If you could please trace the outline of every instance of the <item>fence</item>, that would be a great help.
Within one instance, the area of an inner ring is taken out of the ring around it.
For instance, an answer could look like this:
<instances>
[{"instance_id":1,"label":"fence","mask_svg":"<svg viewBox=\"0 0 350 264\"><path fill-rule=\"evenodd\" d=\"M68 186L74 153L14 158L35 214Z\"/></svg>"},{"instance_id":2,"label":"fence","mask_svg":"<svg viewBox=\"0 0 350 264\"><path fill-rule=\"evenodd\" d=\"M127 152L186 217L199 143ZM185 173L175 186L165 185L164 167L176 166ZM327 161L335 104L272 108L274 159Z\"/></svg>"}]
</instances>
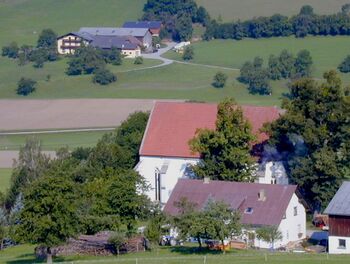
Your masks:
<instances>
[{"instance_id":1,"label":"fence","mask_svg":"<svg viewBox=\"0 0 350 264\"><path fill-rule=\"evenodd\" d=\"M131 257L126 256L103 258L104 257L88 260L81 260L58 262L62 264L98 264L104 263L108 264L110 263L121 264L227 264L231 263L254 264L264 263L268 264L270 263L295 264L319 264L323 263L350 264L350 256L345 256L322 254L308 254L302 253L298 254L294 253L264 253L262 254L237 254L215 255L178 256L141 257Z\"/></svg>"}]
</instances>

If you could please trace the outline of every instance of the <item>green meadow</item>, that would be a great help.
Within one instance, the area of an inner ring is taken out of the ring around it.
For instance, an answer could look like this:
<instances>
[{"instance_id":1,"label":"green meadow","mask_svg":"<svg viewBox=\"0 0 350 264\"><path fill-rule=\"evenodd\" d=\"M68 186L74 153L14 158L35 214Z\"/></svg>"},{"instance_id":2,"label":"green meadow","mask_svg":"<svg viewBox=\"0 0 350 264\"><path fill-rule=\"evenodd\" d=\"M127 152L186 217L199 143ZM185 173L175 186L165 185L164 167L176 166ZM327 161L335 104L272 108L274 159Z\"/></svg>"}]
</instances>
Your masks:
<instances>
[{"instance_id":1,"label":"green meadow","mask_svg":"<svg viewBox=\"0 0 350 264\"><path fill-rule=\"evenodd\" d=\"M282 38L250 39L245 39L240 41L232 40L217 40L198 42L193 45L195 54L193 61L194 63L214 65L236 68L240 68L245 61L249 60L253 60L255 56L261 56L267 64L268 58L271 54L278 55L284 48L296 55L300 50L305 49L309 50L313 59L313 75L320 78L325 71L336 68L345 57L350 54L350 37L346 36L337 36L335 37L307 37L302 39L293 37ZM170 50L165 57L181 60L181 56ZM346 82L350 82L350 74L341 76Z\"/></svg>"},{"instance_id":2,"label":"green meadow","mask_svg":"<svg viewBox=\"0 0 350 264\"><path fill-rule=\"evenodd\" d=\"M120 67L127 67L127 65L119 66L110 66L110 69L117 75L118 81L107 86L101 86L91 82L92 76L88 75L76 76L67 76L64 72L66 65L64 60L57 62L45 64L44 69L34 69L30 64L23 67L17 66L14 61L8 60L0 65L0 70L3 66L4 71L0 71L0 78L2 78L0 85L0 98L27 99L46 99L69 98L128 98L151 99L182 99L206 101L218 101L227 96L232 96L236 98L238 102L247 104L268 105L279 105L282 93L286 92L285 86L280 82L274 83L273 96L266 96L268 97L250 95L244 86L235 80L239 73L237 70L224 70L229 76L226 86L221 89L217 89L211 86L213 77L219 69L202 66L190 65L175 63L163 67L125 72ZM31 78L38 81L37 90L33 93L26 97L20 96L15 93L18 79L23 76ZM47 74L50 74L50 80L47 82ZM159 61L151 61L150 63L159 63ZM144 67L147 65L140 65L139 67Z\"/></svg>"},{"instance_id":3,"label":"green meadow","mask_svg":"<svg viewBox=\"0 0 350 264\"><path fill-rule=\"evenodd\" d=\"M213 18L217 18L220 16L225 21L229 21L241 19L248 19L259 16L270 16L276 13L280 13L288 16L297 14L302 6L307 4L313 6L315 13L324 14L337 13L341 8L341 6L349 2L348 0L272 0L214 0L196 0L197 3L205 7Z\"/></svg>"},{"instance_id":4,"label":"green meadow","mask_svg":"<svg viewBox=\"0 0 350 264\"><path fill-rule=\"evenodd\" d=\"M0 150L18 150L25 145L26 139L33 137L37 138L41 142L41 146L43 150L56 150L62 147L68 147L69 149L73 149L77 147L90 147L95 146L98 140L106 133L110 132L112 131L91 131L87 132L77 132L47 133L31 135L0 135Z\"/></svg>"},{"instance_id":5,"label":"green meadow","mask_svg":"<svg viewBox=\"0 0 350 264\"><path fill-rule=\"evenodd\" d=\"M145 0L73 0L0 0L0 47L12 41L16 41L20 44L34 44L41 30L45 28L51 28L58 34L64 34L71 31L75 31L84 26L121 26L127 20L137 19L142 15L142 11Z\"/></svg>"}]
</instances>

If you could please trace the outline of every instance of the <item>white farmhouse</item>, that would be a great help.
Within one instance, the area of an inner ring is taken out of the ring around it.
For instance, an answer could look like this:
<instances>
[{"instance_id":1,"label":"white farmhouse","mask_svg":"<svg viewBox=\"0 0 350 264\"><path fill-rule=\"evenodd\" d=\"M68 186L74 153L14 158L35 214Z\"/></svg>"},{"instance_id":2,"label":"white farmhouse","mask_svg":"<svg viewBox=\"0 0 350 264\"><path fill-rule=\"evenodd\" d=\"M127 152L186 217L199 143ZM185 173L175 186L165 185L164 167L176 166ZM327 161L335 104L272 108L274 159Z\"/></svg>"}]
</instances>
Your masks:
<instances>
[{"instance_id":1,"label":"white farmhouse","mask_svg":"<svg viewBox=\"0 0 350 264\"><path fill-rule=\"evenodd\" d=\"M350 254L350 181L345 181L335 195L329 204L324 213L329 215L329 237L328 246L330 254Z\"/></svg>"},{"instance_id":2,"label":"white farmhouse","mask_svg":"<svg viewBox=\"0 0 350 264\"><path fill-rule=\"evenodd\" d=\"M245 183L218 181L180 179L174 189L169 199L164 208L164 212L170 215L174 215L178 214L179 210L174 204L184 198L195 205L195 210L202 210L210 200L225 202L232 210L238 211L241 215L241 223L247 226L247 232L254 233L258 228L266 226L276 226L282 235L282 239L274 242L274 248L288 245L288 243L300 241L306 237L306 215L304 206L299 200L296 194L296 185L290 185L265 184L251 183ZM271 244L255 237L251 242L255 247L264 248L271 248Z\"/></svg>"},{"instance_id":3,"label":"white farmhouse","mask_svg":"<svg viewBox=\"0 0 350 264\"><path fill-rule=\"evenodd\" d=\"M192 178L195 176L191 173L190 166L200 162L200 154L191 152L188 142L195 136L197 129L202 128L215 129L217 113L217 105L206 103L168 102L156 102L156 103L151 113L140 149L140 161L135 169L146 179L151 186L151 190L147 193L151 200L165 204L169 198L179 178ZM242 106L244 116L251 122L253 132L257 135L258 141L257 146L262 144L269 138L266 134L258 132L264 123L273 121L279 117L279 110L274 107ZM283 175L284 168L280 168L280 163L277 167L270 165L266 165L262 173L269 177L259 177L259 181L269 183L277 174L276 172L278 167L281 173L279 175ZM271 183L285 183L281 176L281 181L276 181Z\"/></svg>"}]
</instances>

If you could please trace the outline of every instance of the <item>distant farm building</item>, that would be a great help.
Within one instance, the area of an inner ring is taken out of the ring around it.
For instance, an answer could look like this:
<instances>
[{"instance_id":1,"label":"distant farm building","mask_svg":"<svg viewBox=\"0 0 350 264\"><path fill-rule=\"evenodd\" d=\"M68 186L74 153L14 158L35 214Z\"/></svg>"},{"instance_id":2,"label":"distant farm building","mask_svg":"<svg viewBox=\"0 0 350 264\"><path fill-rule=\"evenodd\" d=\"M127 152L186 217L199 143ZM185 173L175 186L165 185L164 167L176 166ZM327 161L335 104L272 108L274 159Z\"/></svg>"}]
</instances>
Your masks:
<instances>
[{"instance_id":1,"label":"distant farm building","mask_svg":"<svg viewBox=\"0 0 350 264\"><path fill-rule=\"evenodd\" d=\"M117 48L124 55L129 58L134 58L140 56L142 49L148 50L152 49L152 36L148 29L106 28L108 27L100 28L86 28L80 28L79 32L72 32L59 37L57 40L57 48L59 54L74 54L75 50L83 45L87 46L90 45L98 48L105 49Z\"/></svg>"},{"instance_id":2,"label":"distant farm building","mask_svg":"<svg viewBox=\"0 0 350 264\"><path fill-rule=\"evenodd\" d=\"M163 24L159 21L128 21L123 24L123 28L145 28L149 30L153 36L159 37L160 32L162 25Z\"/></svg>"},{"instance_id":3,"label":"distant farm building","mask_svg":"<svg viewBox=\"0 0 350 264\"><path fill-rule=\"evenodd\" d=\"M324 213L329 215L329 240L328 245L329 249L329 253L334 254L350 254L350 182L346 180L341 186L338 191L329 204Z\"/></svg>"},{"instance_id":4,"label":"distant farm building","mask_svg":"<svg viewBox=\"0 0 350 264\"><path fill-rule=\"evenodd\" d=\"M185 42L181 42L174 46L174 48L173 48L175 52L182 53L183 53L184 50L186 46L188 46L192 43L189 41Z\"/></svg>"}]
</instances>

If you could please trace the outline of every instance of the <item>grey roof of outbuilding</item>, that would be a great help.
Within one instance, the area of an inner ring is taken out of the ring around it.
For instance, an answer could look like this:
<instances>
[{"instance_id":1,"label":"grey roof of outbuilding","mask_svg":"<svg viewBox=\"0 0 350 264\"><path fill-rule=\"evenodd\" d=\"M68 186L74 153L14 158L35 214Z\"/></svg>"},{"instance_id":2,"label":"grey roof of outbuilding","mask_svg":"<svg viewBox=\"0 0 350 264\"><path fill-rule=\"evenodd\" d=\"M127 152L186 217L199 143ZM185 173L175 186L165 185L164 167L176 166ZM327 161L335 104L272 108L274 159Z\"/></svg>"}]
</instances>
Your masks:
<instances>
[{"instance_id":1,"label":"grey roof of outbuilding","mask_svg":"<svg viewBox=\"0 0 350 264\"><path fill-rule=\"evenodd\" d=\"M345 181L341 186L329 204L324 212L325 214L332 215L346 216L350 216L350 181Z\"/></svg>"},{"instance_id":2,"label":"grey roof of outbuilding","mask_svg":"<svg viewBox=\"0 0 350 264\"><path fill-rule=\"evenodd\" d=\"M138 45L129 41L129 39L125 36L94 36L93 40L91 43L92 46L97 47L103 49L110 49L114 47L114 48L123 49L135 49L139 46Z\"/></svg>"},{"instance_id":3,"label":"grey roof of outbuilding","mask_svg":"<svg viewBox=\"0 0 350 264\"><path fill-rule=\"evenodd\" d=\"M159 21L128 21L123 24L123 28L141 28L156 29L160 29L161 25L161 22Z\"/></svg>"},{"instance_id":4,"label":"grey roof of outbuilding","mask_svg":"<svg viewBox=\"0 0 350 264\"><path fill-rule=\"evenodd\" d=\"M142 37L146 35L149 29L145 28L124 28L104 27L83 27L79 29L79 33L87 33L94 36L98 35L103 36L123 36L130 35L136 37Z\"/></svg>"},{"instance_id":5,"label":"grey roof of outbuilding","mask_svg":"<svg viewBox=\"0 0 350 264\"><path fill-rule=\"evenodd\" d=\"M206 183L202 180L179 179L164 209L165 213L172 215L178 214L178 209L175 205L181 198L185 198L196 205L195 209L200 210L204 208L209 199L224 202L229 205L231 209L236 210L242 213L241 223L244 224L257 226L270 225L270 226L279 225L286 211L290 201L296 190L296 185L277 185L269 184L247 183L220 181L210 181ZM263 201L259 200L258 193L262 190L264 191L266 199ZM252 213L247 214L243 212L248 208L252 208Z\"/></svg>"}]
</instances>

